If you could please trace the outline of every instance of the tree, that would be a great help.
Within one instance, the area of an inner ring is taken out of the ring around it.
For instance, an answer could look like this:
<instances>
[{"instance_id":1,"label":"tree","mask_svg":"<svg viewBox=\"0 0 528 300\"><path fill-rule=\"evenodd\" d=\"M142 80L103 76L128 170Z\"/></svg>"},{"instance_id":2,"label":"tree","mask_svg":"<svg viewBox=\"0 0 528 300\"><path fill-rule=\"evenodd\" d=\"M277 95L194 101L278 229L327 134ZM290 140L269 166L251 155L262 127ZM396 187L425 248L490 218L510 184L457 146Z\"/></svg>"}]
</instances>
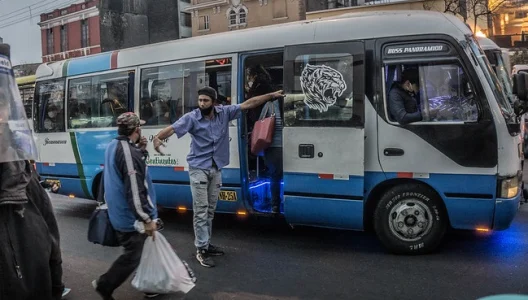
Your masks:
<instances>
[{"instance_id":1,"label":"tree","mask_svg":"<svg viewBox=\"0 0 528 300\"><path fill-rule=\"evenodd\" d=\"M492 35L492 29L493 25L491 19L492 14L496 12L507 0L467 0L468 10L471 15L472 15L474 24L473 30L476 31L477 25L479 18L486 17L487 19L488 35Z\"/></svg>"},{"instance_id":2,"label":"tree","mask_svg":"<svg viewBox=\"0 0 528 300\"><path fill-rule=\"evenodd\" d=\"M460 15L465 23L467 20L467 4L466 0L444 0L445 7L444 12L445 13L450 13L454 15Z\"/></svg>"}]
</instances>

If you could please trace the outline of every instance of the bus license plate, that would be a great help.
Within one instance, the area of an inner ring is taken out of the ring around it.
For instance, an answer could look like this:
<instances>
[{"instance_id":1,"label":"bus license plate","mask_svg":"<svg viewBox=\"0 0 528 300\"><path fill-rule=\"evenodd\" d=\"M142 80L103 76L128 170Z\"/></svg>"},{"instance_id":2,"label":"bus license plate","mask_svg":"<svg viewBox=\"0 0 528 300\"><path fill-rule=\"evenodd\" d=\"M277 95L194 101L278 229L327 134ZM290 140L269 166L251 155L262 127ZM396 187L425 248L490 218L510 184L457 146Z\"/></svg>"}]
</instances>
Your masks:
<instances>
[{"instance_id":1,"label":"bus license plate","mask_svg":"<svg viewBox=\"0 0 528 300\"><path fill-rule=\"evenodd\" d=\"M237 200L237 195L235 191L220 191L219 198L220 201L225 201L236 202Z\"/></svg>"}]
</instances>

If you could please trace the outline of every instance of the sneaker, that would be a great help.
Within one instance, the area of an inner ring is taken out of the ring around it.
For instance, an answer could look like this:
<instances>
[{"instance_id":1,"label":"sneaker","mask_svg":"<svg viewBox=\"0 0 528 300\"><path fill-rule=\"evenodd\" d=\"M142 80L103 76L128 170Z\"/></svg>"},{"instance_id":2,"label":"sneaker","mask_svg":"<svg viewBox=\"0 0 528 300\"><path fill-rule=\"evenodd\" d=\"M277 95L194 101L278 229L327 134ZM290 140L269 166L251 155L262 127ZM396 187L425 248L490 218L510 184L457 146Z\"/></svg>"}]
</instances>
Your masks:
<instances>
[{"instance_id":1,"label":"sneaker","mask_svg":"<svg viewBox=\"0 0 528 300\"><path fill-rule=\"evenodd\" d=\"M98 285L97 280L93 280L92 283L92 285L95 290L103 299L104 300L116 300L110 295L106 295L101 291L98 289Z\"/></svg>"},{"instance_id":2,"label":"sneaker","mask_svg":"<svg viewBox=\"0 0 528 300\"><path fill-rule=\"evenodd\" d=\"M190 276L192 282L195 283L197 280L196 276L194 272L189 266L186 261L182 260L182 262L186 268L189 275L189 278Z\"/></svg>"},{"instance_id":3,"label":"sneaker","mask_svg":"<svg viewBox=\"0 0 528 300\"><path fill-rule=\"evenodd\" d=\"M221 250L222 249L211 244L209 244L208 249L207 251L209 255L214 256L220 256L224 255L224 252Z\"/></svg>"},{"instance_id":4,"label":"sneaker","mask_svg":"<svg viewBox=\"0 0 528 300\"><path fill-rule=\"evenodd\" d=\"M210 256L207 250L203 249L198 249L197 252L196 257L198 261L202 266L207 267L214 267L215 265L213 260Z\"/></svg>"},{"instance_id":5,"label":"sneaker","mask_svg":"<svg viewBox=\"0 0 528 300\"><path fill-rule=\"evenodd\" d=\"M69 288L64 288L63 291L62 296L60 297L65 298L71 291L71 289Z\"/></svg>"},{"instance_id":6,"label":"sneaker","mask_svg":"<svg viewBox=\"0 0 528 300\"><path fill-rule=\"evenodd\" d=\"M160 295L161 294L155 293L144 293L144 296L147 298L154 298Z\"/></svg>"}]
</instances>

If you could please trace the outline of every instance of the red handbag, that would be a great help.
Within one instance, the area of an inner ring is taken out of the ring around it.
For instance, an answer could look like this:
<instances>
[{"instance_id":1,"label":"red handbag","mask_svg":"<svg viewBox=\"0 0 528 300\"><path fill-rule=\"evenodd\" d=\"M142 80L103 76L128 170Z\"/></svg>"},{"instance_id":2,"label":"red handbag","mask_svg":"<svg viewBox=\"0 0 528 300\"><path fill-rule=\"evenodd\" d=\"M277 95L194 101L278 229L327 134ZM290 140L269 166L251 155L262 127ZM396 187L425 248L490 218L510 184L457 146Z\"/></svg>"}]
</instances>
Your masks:
<instances>
[{"instance_id":1,"label":"red handbag","mask_svg":"<svg viewBox=\"0 0 528 300\"><path fill-rule=\"evenodd\" d=\"M259 155L262 151L266 149L271 145L273 137L275 126L275 111L273 103L268 102L268 104L271 104L272 108L271 117L266 117L269 107L269 105L266 105L264 114L255 124L251 136L251 152L255 155Z\"/></svg>"}]
</instances>

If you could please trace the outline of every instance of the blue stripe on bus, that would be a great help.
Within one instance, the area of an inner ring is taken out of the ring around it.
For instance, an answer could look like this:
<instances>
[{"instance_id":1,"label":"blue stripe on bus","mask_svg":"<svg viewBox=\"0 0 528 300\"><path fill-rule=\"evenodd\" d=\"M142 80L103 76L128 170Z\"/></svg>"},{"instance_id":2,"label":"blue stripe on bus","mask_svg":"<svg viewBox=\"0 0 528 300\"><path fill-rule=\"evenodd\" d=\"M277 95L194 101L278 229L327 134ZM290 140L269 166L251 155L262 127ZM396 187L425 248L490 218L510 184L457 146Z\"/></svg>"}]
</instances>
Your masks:
<instances>
[{"instance_id":1,"label":"blue stripe on bus","mask_svg":"<svg viewBox=\"0 0 528 300\"><path fill-rule=\"evenodd\" d=\"M110 70L111 66L111 52L99 54L96 55L83 57L70 61L67 68L67 76L72 76L90 73ZM66 74L63 75L66 76Z\"/></svg>"},{"instance_id":2,"label":"blue stripe on bus","mask_svg":"<svg viewBox=\"0 0 528 300\"><path fill-rule=\"evenodd\" d=\"M298 225L306 225L320 227L340 229L363 229L363 210L364 202L345 199L332 199L313 197L291 196L285 196L284 207L288 223Z\"/></svg>"},{"instance_id":3,"label":"blue stripe on bus","mask_svg":"<svg viewBox=\"0 0 528 300\"><path fill-rule=\"evenodd\" d=\"M79 177L77 166L75 163L56 163L55 162L53 166L47 166L40 162L36 162L37 166L37 170L39 174L45 174L62 176L69 177Z\"/></svg>"},{"instance_id":4,"label":"blue stripe on bus","mask_svg":"<svg viewBox=\"0 0 528 300\"><path fill-rule=\"evenodd\" d=\"M360 176L349 176L349 180L320 179L318 174L302 173L284 173L284 193L295 193L300 194L304 193L309 194L320 194L344 196L351 196L363 198L364 193L363 186L364 177Z\"/></svg>"}]
</instances>

